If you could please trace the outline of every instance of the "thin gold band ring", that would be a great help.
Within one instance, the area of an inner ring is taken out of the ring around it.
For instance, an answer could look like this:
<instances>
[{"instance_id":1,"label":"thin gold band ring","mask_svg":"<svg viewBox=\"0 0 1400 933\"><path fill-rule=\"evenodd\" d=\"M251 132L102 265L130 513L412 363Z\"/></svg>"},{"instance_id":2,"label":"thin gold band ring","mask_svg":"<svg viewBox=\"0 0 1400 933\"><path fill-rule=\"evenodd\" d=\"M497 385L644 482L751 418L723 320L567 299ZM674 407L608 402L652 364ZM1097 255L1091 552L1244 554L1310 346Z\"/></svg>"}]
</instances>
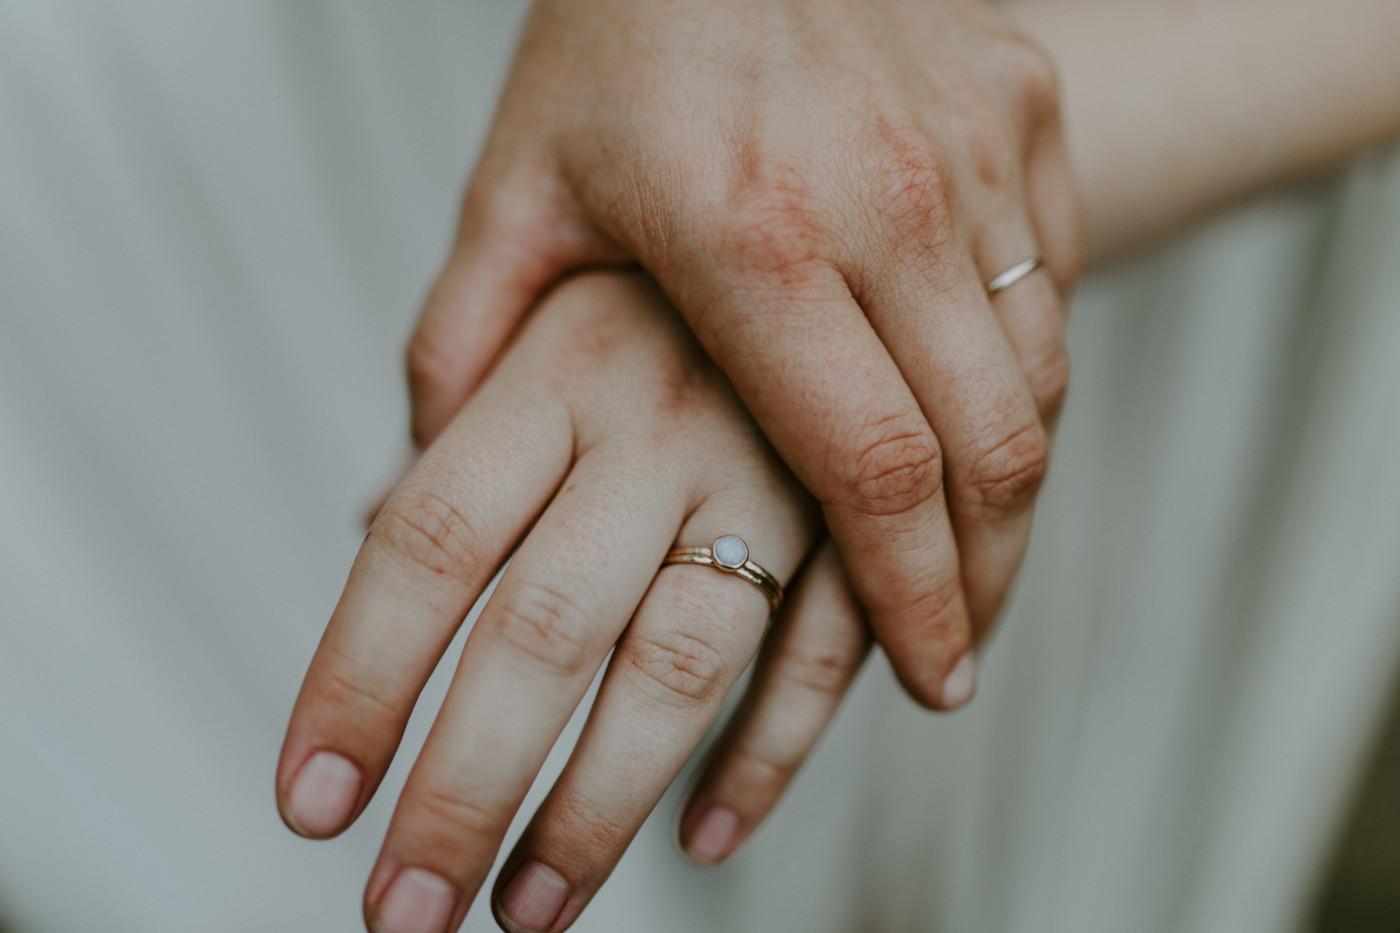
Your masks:
<instances>
[{"instance_id":1,"label":"thin gold band ring","mask_svg":"<svg viewBox=\"0 0 1400 933\"><path fill-rule=\"evenodd\" d=\"M687 563L711 566L722 572L732 574L748 581L760 590L768 600L772 611L776 612L783 598L783 587L773 575L750 559L747 544L740 538L733 535L723 535L710 546L690 547L677 547L670 550L663 561L663 565Z\"/></svg>"}]
</instances>

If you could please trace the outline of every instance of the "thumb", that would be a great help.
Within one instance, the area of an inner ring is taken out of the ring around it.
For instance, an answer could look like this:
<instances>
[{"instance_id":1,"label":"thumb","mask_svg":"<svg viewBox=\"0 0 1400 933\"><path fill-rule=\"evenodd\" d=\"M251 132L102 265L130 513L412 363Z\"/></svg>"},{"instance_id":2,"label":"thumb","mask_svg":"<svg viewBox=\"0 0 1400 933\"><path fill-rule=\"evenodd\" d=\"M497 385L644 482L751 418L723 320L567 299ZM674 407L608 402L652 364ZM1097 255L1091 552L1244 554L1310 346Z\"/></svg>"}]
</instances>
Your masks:
<instances>
[{"instance_id":1,"label":"thumb","mask_svg":"<svg viewBox=\"0 0 1400 933\"><path fill-rule=\"evenodd\" d=\"M425 449L449 422L485 374L517 324L542 291L560 275L579 265L625 260L614 245L583 220L573 201L547 192L563 190L562 182L548 176L491 184L477 174L464 199L456 242L427 299L405 353L411 412L411 433L417 449Z\"/></svg>"}]
</instances>

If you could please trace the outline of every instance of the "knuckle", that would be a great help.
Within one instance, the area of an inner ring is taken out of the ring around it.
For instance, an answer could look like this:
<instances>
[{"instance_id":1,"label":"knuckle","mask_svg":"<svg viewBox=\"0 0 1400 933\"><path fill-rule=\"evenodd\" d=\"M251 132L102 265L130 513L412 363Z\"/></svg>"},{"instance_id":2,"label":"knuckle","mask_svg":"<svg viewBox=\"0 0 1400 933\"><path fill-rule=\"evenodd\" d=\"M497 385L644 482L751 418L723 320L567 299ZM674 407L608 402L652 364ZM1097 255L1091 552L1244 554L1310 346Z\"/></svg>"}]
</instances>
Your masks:
<instances>
[{"instance_id":1,"label":"knuckle","mask_svg":"<svg viewBox=\"0 0 1400 933\"><path fill-rule=\"evenodd\" d=\"M611 814L572 791L563 791L552 804L549 815L559 834L567 837L570 848L576 851L606 856L624 846L634 830L623 816Z\"/></svg>"},{"instance_id":2,"label":"knuckle","mask_svg":"<svg viewBox=\"0 0 1400 933\"><path fill-rule=\"evenodd\" d=\"M463 237L471 235L486 226L500 220L512 201L518 204L522 202L521 192L504 179L492 179L495 183L488 183L487 179L477 177L469 184L460 201L458 216L458 234ZM503 196L509 188L513 199Z\"/></svg>"},{"instance_id":3,"label":"knuckle","mask_svg":"<svg viewBox=\"0 0 1400 933\"><path fill-rule=\"evenodd\" d=\"M988 113L966 117L959 141L968 166L982 185L989 189L1003 190L1016 182L1021 161L1021 147L1012 137L1008 127Z\"/></svg>"},{"instance_id":4,"label":"knuckle","mask_svg":"<svg viewBox=\"0 0 1400 933\"><path fill-rule=\"evenodd\" d=\"M461 198L458 216L458 243L480 240L484 235L508 238L529 233L546 234L553 214L553 205L541 180L550 170L547 166L529 158L508 168L483 162ZM496 154L488 151L487 158Z\"/></svg>"},{"instance_id":5,"label":"knuckle","mask_svg":"<svg viewBox=\"0 0 1400 933\"><path fill-rule=\"evenodd\" d=\"M769 795L779 793L792 781L801 765L805 750L795 742L789 742L786 747L763 752L747 745L739 745L728 751L731 758L728 764L734 774L741 776L743 786L748 790L762 788Z\"/></svg>"},{"instance_id":6,"label":"knuckle","mask_svg":"<svg viewBox=\"0 0 1400 933\"><path fill-rule=\"evenodd\" d=\"M386 684L339 657L334 657L316 672L316 677L310 682L313 693L319 704L336 711L349 722L360 724L399 720L411 702L407 697L393 690Z\"/></svg>"},{"instance_id":7,"label":"knuckle","mask_svg":"<svg viewBox=\"0 0 1400 933\"><path fill-rule=\"evenodd\" d=\"M721 252L745 275L784 284L805 280L820 261L820 226L814 199L798 168L788 163L772 162L756 170L739 185L725 211L727 219L721 226Z\"/></svg>"},{"instance_id":8,"label":"knuckle","mask_svg":"<svg viewBox=\"0 0 1400 933\"><path fill-rule=\"evenodd\" d=\"M452 852L460 852L465 844L472 841L493 842L505 829L509 814L501 814L473 799L459 787L445 786L438 780L426 781L415 787L405 801L415 812L420 825L431 827L431 834Z\"/></svg>"},{"instance_id":9,"label":"knuckle","mask_svg":"<svg viewBox=\"0 0 1400 933\"><path fill-rule=\"evenodd\" d=\"M913 242L925 246L944 242L951 236L953 227L953 195L951 174L942 156L919 130L898 129L888 121L880 121L876 143L871 147L874 187L872 202L897 243Z\"/></svg>"},{"instance_id":10,"label":"knuckle","mask_svg":"<svg viewBox=\"0 0 1400 933\"><path fill-rule=\"evenodd\" d=\"M1048 465L1049 447L1045 431L1040 422L1033 419L1017 426L975 459L968 473L966 507L993 519L1018 513L1032 501L1042 482Z\"/></svg>"},{"instance_id":11,"label":"knuckle","mask_svg":"<svg viewBox=\"0 0 1400 933\"><path fill-rule=\"evenodd\" d=\"M591 655L591 645L588 636L588 614L577 600L560 587L535 581L521 581L501 595L499 608L484 615L483 620L491 637L519 656L552 673L567 676L584 669Z\"/></svg>"},{"instance_id":12,"label":"knuckle","mask_svg":"<svg viewBox=\"0 0 1400 933\"><path fill-rule=\"evenodd\" d=\"M728 666L722 653L703 639L678 630L663 630L644 634L636 632L625 656L626 664L654 700L674 708L694 708L708 705L722 697Z\"/></svg>"},{"instance_id":13,"label":"knuckle","mask_svg":"<svg viewBox=\"0 0 1400 933\"><path fill-rule=\"evenodd\" d=\"M469 579L479 563L474 531L466 517L447 499L435 493L423 492L390 502L371 526L369 536L379 538L392 549L412 563L433 573L461 580Z\"/></svg>"},{"instance_id":14,"label":"knuckle","mask_svg":"<svg viewBox=\"0 0 1400 933\"><path fill-rule=\"evenodd\" d=\"M824 696L835 697L842 695L849 684L855 671L859 654L848 645L824 644L818 641L803 640L792 645L783 663L783 676L790 682L810 692Z\"/></svg>"},{"instance_id":15,"label":"knuckle","mask_svg":"<svg viewBox=\"0 0 1400 933\"><path fill-rule=\"evenodd\" d=\"M940 493L942 488L942 457L936 438L916 414L881 419L866 427L851 446L852 453L838 483L838 502L864 514L881 515L896 514L912 510Z\"/></svg>"}]
</instances>

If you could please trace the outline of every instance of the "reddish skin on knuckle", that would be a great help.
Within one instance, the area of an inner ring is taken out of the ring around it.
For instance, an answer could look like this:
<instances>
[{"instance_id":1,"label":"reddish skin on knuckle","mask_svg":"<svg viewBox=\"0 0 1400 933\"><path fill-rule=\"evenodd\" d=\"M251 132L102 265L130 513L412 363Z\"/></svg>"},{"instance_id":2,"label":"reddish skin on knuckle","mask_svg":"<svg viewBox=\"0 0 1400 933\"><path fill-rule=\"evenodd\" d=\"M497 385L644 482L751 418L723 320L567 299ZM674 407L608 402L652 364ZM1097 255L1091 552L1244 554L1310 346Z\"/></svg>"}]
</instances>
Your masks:
<instances>
[{"instance_id":1,"label":"reddish skin on knuckle","mask_svg":"<svg viewBox=\"0 0 1400 933\"><path fill-rule=\"evenodd\" d=\"M755 171L733 196L724 228L720 250L742 277L766 282L776 287L805 283L820 263L821 228L810 191L797 168L781 165Z\"/></svg>"},{"instance_id":2,"label":"reddish skin on knuckle","mask_svg":"<svg viewBox=\"0 0 1400 933\"><path fill-rule=\"evenodd\" d=\"M472 526L465 516L450 502L438 494L425 492L389 502L370 527L369 537L381 539L392 549L416 565L437 574L465 580L469 579L478 562Z\"/></svg>"},{"instance_id":3,"label":"reddish skin on knuckle","mask_svg":"<svg viewBox=\"0 0 1400 933\"><path fill-rule=\"evenodd\" d=\"M895 121L882 118L876 120L872 138L863 143L865 151L874 154L866 157L872 182L871 201L895 244L911 244L922 250L937 249L953 239L953 194L951 178L941 156L919 130L901 129Z\"/></svg>"}]
</instances>

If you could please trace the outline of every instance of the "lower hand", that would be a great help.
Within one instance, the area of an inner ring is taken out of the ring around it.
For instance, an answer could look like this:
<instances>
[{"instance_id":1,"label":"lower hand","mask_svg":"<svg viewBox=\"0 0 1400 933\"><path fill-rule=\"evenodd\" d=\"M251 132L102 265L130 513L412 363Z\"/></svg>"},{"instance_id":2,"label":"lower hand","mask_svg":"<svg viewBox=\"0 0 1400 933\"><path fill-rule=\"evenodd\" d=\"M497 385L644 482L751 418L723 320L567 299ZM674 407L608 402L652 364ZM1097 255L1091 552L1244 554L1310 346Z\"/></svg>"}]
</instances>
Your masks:
<instances>
[{"instance_id":1,"label":"lower hand","mask_svg":"<svg viewBox=\"0 0 1400 933\"><path fill-rule=\"evenodd\" d=\"M726 858L771 808L824 727L868 650L866 631L829 548L812 555L821 528L817 510L763 441L730 390L655 291L641 279L591 276L567 283L545 301L498 367L394 491L370 528L296 702L278 769L278 802L289 827L312 838L337 834L361 812L390 763L416 698L458 626L517 542L519 547L470 634L451 686L403 792L366 892L366 916L384 933L440 933L459 924L491 868L499 845L533 778L609 652L613 654L582 736L565 769L504 866L492 903L503 926L513 930L563 930L584 908L708 728L749 660L765 645L749 695L704 772L681 820L681 843L702 862ZM741 534L756 561L791 588L783 610L764 639L770 608L762 591L739 577L692 565L660 566L672 544L705 545L724 534Z\"/></svg>"}]
</instances>

